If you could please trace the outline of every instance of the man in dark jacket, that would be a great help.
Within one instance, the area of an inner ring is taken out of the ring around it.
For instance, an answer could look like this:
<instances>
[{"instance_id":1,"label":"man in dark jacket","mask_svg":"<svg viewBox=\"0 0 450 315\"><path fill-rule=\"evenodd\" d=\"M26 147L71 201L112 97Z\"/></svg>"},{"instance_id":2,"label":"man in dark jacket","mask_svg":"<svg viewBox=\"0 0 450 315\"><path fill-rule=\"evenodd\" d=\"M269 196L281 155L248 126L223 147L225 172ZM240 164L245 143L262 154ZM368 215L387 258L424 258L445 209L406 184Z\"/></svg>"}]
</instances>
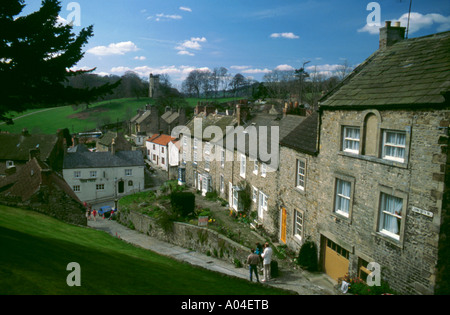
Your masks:
<instances>
[{"instance_id":1,"label":"man in dark jacket","mask_svg":"<svg viewBox=\"0 0 450 315\"><path fill-rule=\"evenodd\" d=\"M257 254L255 254L255 250L253 249L252 248L251 253L248 257L246 262L249 266L250 277L250 281L252 281L252 278L253 272L255 273L257 282L259 282L259 278L257 270L257 267L261 260L260 256Z\"/></svg>"}]
</instances>

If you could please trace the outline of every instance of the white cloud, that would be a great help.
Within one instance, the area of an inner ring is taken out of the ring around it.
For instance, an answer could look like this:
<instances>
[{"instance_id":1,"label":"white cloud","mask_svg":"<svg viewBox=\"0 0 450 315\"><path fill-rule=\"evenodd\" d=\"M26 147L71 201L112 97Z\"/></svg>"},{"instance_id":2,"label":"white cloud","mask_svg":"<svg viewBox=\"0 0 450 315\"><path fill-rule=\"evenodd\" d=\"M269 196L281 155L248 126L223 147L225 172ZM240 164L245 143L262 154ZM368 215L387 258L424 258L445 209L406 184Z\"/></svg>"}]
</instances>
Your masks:
<instances>
[{"instance_id":1,"label":"white cloud","mask_svg":"<svg viewBox=\"0 0 450 315\"><path fill-rule=\"evenodd\" d=\"M132 71L136 73L141 77L148 77L150 73L157 74L168 74L173 80L182 82L188 75L192 70L206 71L211 70L207 67L202 67L200 68L192 66L187 66L183 65L181 66L177 66L171 65L173 66L151 67L147 66L143 66L132 68L124 66L113 67L110 72L118 75L122 75L128 71Z\"/></svg>"},{"instance_id":2,"label":"white cloud","mask_svg":"<svg viewBox=\"0 0 450 315\"><path fill-rule=\"evenodd\" d=\"M184 50L180 50L177 54L182 55L194 56L196 55L188 51Z\"/></svg>"},{"instance_id":3,"label":"white cloud","mask_svg":"<svg viewBox=\"0 0 450 315\"><path fill-rule=\"evenodd\" d=\"M285 64L281 65L278 65L275 69L275 70L284 71L290 71L295 70L295 68L289 65Z\"/></svg>"},{"instance_id":4,"label":"white cloud","mask_svg":"<svg viewBox=\"0 0 450 315\"><path fill-rule=\"evenodd\" d=\"M433 25L437 25L437 31L440 32L450 30L450 16L444 16L440 14L433 13L427 14L423 14L415 12L411 12L410 18L409 29L409 34L414 33L424 28L429 27ZM379 30L383 25L367 24L365 26L359 29L358 28L358 32L367 32L370 34L379 34ZM393 22L400 21L402 26L404 27L408 25L408 13L404 13L400 18L396 19L392 19Z\"/></svg>"},{"instance_id":5,"label":"white cloud","mask_svg":"<svg viewBox=\"0 0 450 315\"><path fill-rule=\"evenodd\" d=\"M191 8L180 6L182 7L179 7L180 10L188 12L192 12L192 9Z\"/></svg>"},{"instance_id":6,"label":"white cloud","mask_svg":"<svg viewBox=\"0 0 450 315\"><path fill-rule=\"evenodd\" d=\"M160 13L153 16L149 16L148 15L147 20L151 20L153 19L158 22L163 21L178 20L182 19L182 16L174 14L172 15L161 13Z\"/></svg>"},{"instance_id":7,"label":"white cloud","mask_svg":"<svg viewBox=\"0 0 450 315\"><path fill-rule=\"evenodd\" d=\"M194 55L194 54L188 50L197 50L197 51L202 49L202 47L200 43L204 43L208 40L204 37L193 37L189 40L186 40L182 43L175 47L176 50L179 50L178 54L183 55L195 56Z\"/></svg>"},{"instance_id":8,"label":"white cloud","mask_svg":"<svg viewBox=\"0 0 450 315\"><path fill-rule=\"evenodd\" d=\"M272 38L280 38L293 39L297 39L300 37L291 32L286 32L284 33L273 33L269 36Z\"/></svg>"},{"instance_id":9,"label":"white cloud","mask_svg":"<svg viewBox=\"0 0 450 315\"><path fill-rule=\"evenodd\" d=\"M272 71L266 68L262 69L255 68L251 69L253 68L249 69L246 69L240 72L247 74L262 74L269 73Z\"/></svg>"},{"instance_id":10,"label":"white cloud","mask_svg":"<svg viewBox=\"0 0 450 315\"><path fill-rule=\"evenodd\" d=\"M107 46L97 46L88 50L87 53L89 53L98 56L119 55L123 55L129 52L137 51L138 47L132 42L130 41L126 41L128 42L112 43Z\"/></svg>"},{"instance_id":11,"label":"white cloud","mask_svg":"<svg viewBox=\"0 0 450 315\"><path fill-rule=\"evenodd\" d=\"M136 56L135 55L134 60L138 60L142 61L146 60L146 57L144 56Z\"/></svg>"},{"instance_id":12,"label":"white cloud","mask_svg":"<svg viewBox=\"0 0 450 315\"><path fill-rule=\"evenodd\" d=\"M245 66L230 66L231 69L239 70L240 71L245 70L250 68L250 66L243 65Z\"/></svg>"}]
</instances>

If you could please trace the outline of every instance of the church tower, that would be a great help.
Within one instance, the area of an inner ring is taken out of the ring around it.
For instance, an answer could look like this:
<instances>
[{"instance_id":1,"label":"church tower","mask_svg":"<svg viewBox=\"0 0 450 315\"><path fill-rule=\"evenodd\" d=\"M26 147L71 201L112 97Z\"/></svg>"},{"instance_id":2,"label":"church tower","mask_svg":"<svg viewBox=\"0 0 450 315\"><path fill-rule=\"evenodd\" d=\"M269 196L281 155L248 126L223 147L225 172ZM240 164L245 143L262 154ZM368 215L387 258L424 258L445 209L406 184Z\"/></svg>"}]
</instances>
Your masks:
<instances>
[{"instance_id":1,"label":"church tower","mask_svg":"<svg viewBox=\"0 0 450 315\"><path fill-rule=\"evenodd\" d=\"M159 90L159 75L153 75L151 72L150 76L149 85L149 97L151 98L155 98L158 96Z\"/></svg>"}]
</instances>

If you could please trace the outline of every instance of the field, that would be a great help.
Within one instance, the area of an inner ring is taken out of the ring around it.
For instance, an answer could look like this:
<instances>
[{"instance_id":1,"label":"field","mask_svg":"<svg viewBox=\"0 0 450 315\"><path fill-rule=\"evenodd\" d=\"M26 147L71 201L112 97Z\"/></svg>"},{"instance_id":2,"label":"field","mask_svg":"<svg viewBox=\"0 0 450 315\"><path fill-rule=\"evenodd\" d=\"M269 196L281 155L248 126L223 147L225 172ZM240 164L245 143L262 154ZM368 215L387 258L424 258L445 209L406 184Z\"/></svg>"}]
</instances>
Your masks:
<instances>
[{"instance_id":1,"label":"field","mask_svg":"<svg viewBox=\"0 0 450 315\"><path fill-rule=\"evenodd\" d=\"M0 131L7 131L13 133L19 133L26 127L31 133L38 134L55 134L58 129L68 128L71 133L76 133L94 129L100 126L130 119L136 114L138 108L142 108L147 104L153 104L155 99L145 98L130 98L126 99L120 99L104 101L93 104L87 109L82 105L77 108L70 106L66 106L37 110L31 110L20 114L12 113L15 120L13 125L0 124ZM185 99L190 107L195 107L198 101L205 101L205 99L189 98ZM218 102L223 102L233 100L233 98L228 98L224 99L218 99Z\"/></svg>"},{"instance_id":2,"label":"field","mask_svg":"<svg viewBox=\"0 0 450 315\"><path fill-rule=\"evenodd\" d=\"M0 295L60 295L85 294L106 295L114 294L133 295L262 295L286 294L286 292L271 287L267 287L241 279L226 276L173 260L131 245L100 231L66 224L38 213L20 209L0 206ZM77 262L81 268L81 286L68 286L66 280L72 270L67 271L67 265L72 262Z\"/></svg>"}]
</instances>

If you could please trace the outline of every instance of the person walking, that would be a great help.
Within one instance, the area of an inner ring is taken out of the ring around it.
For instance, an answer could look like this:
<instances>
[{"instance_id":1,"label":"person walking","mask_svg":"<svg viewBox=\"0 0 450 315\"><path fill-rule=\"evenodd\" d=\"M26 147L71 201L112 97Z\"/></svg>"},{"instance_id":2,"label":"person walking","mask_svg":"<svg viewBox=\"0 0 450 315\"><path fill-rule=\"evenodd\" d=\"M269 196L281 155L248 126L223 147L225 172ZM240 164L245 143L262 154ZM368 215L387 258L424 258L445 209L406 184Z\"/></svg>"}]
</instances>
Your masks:
<instances>
[{"instance_id":1,"label":"person walking","mask_svg":"<svg viewBox=\"0 0 450 315\"><path fill-rule=\"evenodd\" d=\"M257 270L257 267L259 263L261 258L260 257L258 254L256 254L254 249L251 249L251 254L247 257L247 261L246 261L249 266L250 282L252 282L252 276L254 272L256 277L256 282L260 283L259 282L259 278Z\"/></svg>"},{"instance_id":2,"label":"person walking","mask_svg":"<svg viewBox=\"0 0 450 315\"><path fill-rule=\"evenodd\" d=\"M270 274L271 270L270 270L272 255L273 252L271 248L270 247L268 242L267 241L264 245L264 251L262 255L264 268L263 273L264 277L265 278L261 281L266 282L270 280Z\"/></svg>"}]
</instances>

